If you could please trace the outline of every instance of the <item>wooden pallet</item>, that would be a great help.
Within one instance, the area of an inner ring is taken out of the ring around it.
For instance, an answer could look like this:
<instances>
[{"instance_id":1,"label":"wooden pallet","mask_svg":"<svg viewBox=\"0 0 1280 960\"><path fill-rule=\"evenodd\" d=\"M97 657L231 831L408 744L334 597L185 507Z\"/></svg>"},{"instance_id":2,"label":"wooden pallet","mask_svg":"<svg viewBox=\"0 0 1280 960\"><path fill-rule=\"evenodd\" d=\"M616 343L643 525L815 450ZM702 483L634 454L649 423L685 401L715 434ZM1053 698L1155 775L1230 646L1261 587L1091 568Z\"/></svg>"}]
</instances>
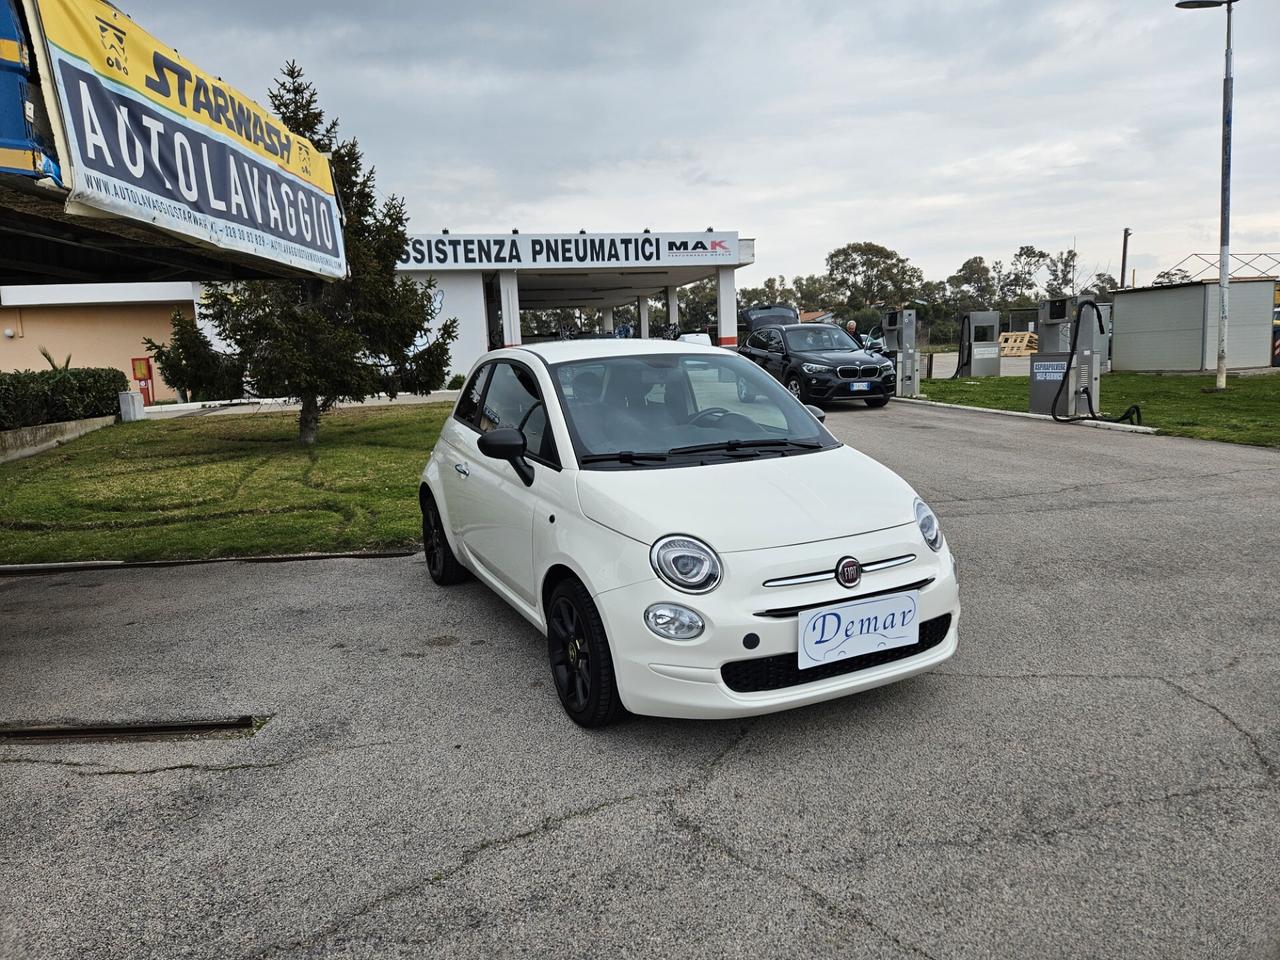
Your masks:
<instances>
[{"instance_id":1,"label":"wooden pallet","mask_svg":"<svg viewBox=\"0 0 1280 960\"><path fill-rule=\"evenodd\" d=\"M1000 333L999 342L1000 357L1022 357L1029 356L1038 350L1038 338L1036 334L1031 332Z\"/></svg>"}]
</instances>

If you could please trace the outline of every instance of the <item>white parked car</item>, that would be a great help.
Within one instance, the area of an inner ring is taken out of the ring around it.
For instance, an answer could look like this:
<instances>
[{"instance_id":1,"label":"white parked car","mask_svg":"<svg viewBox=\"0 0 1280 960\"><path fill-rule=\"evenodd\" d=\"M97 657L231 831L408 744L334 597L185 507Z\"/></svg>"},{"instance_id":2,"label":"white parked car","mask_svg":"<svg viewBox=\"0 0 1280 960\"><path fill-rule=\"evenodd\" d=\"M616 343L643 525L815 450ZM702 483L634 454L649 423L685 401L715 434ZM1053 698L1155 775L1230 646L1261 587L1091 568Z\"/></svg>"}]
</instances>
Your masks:
<instances>
[{"instance_id":1,"label":"white parked car","mask_svg":"<svg viewBox=\"0 0 1280 960\"><path fill-rule=\"evenodd\" d=\"M821 411L806 407L757 365L726 350L668 341L591 339L494 350L476 364L421 477L420 495L427 566L436 584L453 584L474 574L546 635L554 686L569 717L586 727L607 723L625 712L687 718L742 717L827 700L908 677L937 665L955 652L960 609L955 564L935 516L906 482L884 466L835 439L820 422ZM753 402L739 401L741 380Z\"/></svg>"}]
</instances>

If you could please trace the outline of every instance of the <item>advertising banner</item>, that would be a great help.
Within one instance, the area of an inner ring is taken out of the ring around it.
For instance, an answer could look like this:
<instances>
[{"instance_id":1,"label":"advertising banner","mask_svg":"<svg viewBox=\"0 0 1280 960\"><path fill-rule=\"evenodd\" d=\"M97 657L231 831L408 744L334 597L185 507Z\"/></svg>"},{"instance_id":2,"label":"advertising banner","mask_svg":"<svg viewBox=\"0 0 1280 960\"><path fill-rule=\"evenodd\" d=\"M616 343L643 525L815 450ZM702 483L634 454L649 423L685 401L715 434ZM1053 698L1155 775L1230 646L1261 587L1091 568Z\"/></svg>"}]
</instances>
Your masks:
<instances>
[{"instance_id":1,"label":"advertising banner","mask_svg":"<svg viewBox=\"0 0 1280 960\"><path fill-rule=\"evenodd\" d=\"M325 277L345 277L346 263L340 219L329 162L308 139L293 134L254 100L186 61L104 0L29 0L37 11L70 157L62 157L64 178L71 190L67 209L74 213L97 212L151 224L214 247L238 251Z\"/></svg>"},{"instance_id":2,"label":"advertising banner","mask_svg":"<svg viewBox=\"0 0 1280 960\"><path fill-rule=\"evenodd\" d=\"M579 234L418 235L410 237L400 260L400 270L461 270L591 268L658 266L739 265L739 239L736 232L702 232L694 233Z\"/></svg>"}]
</instances>

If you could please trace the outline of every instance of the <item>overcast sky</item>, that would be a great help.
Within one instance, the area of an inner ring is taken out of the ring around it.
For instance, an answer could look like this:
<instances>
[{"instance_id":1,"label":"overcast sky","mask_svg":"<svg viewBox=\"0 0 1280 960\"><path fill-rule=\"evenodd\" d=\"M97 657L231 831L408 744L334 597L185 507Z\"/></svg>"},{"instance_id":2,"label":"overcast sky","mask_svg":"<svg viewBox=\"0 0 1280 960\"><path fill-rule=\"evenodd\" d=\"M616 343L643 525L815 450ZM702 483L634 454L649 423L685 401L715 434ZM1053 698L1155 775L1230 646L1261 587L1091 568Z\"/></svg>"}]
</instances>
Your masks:
<instances>
[{"instance_id":1,"label":"overcast sky","mask_svg":"<svg viewBox=\"0 0 1280 960\"><path fill-rule=\"evenodd\" d=\"M1217 251L1223 12L1174 10L1172 0L817 0L811 2L561 1L438 3L233 0L194 4L157 0L116 0L143 26L207 69L262 100L277 66L296 58L319 87L322 102L378 167L380 188L407 198L414 231L595 231L731 229L756 240L756 263L738 283L823 271L826 252L848 241L870 240L890 246L920 265L930 279L943 279L970 254L1005 259L1023 242L1055 252L1077 242L1083 262L1119 274L1121 229L1132 226L1130 262L1142 284L1189 253ZM1280 252L1280 1L1240 0L1237 6L1233 250Z\"/></svg>"}]
</instances>

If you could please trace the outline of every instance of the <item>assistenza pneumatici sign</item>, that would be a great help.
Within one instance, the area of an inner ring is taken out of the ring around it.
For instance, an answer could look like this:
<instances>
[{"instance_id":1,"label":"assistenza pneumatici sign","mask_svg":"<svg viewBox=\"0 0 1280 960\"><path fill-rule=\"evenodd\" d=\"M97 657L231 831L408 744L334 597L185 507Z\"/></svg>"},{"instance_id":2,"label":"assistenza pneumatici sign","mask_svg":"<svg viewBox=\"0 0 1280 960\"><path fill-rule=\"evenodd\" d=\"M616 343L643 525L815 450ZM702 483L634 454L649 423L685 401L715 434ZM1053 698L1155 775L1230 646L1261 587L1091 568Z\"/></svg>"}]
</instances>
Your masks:
<instances>
[{"instance_id":1,"label":"assistenza pneumatici sign","mask_svg":"<svg viewBox=\"0 0 1280 960\"><path fill-rule=\"evenodd\" d=\"M693 233L573 234L416 235L411 237L400 259L401 269L429 271L582 268L630 268L648 266L737 265L739 261L739 240L736 232L701 232Z\"/></svg>"},{"instance_id":2,"label":"assistenza pneumatici sign","mask_svg":"<svg viewBox=\"0 0 1280 960\"><path fill-rule=\"evenodd\" d=\"M212 246L238 251L323 276L343 277L347 270L339 211L329 162L310 141L291 132L264 108L222 80L195 67L104 0L28 0L44 39L65 140L64 179L71 190L67 209L74 213L94 212L141 221Z\"/></svg>"}]
</instances>

